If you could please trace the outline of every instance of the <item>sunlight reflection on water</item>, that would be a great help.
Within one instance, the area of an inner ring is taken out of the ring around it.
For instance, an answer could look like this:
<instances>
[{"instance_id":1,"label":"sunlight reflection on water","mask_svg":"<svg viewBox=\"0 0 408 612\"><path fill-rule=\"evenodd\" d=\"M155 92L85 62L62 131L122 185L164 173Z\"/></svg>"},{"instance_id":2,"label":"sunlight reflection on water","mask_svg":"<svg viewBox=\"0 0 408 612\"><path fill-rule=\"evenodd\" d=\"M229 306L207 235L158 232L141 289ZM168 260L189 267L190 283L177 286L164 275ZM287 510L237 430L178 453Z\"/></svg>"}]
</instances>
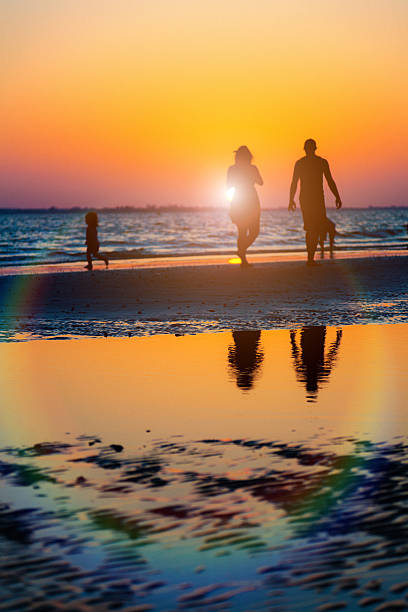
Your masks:
<instances>
[{"instance_id":1,"label":"sunlight reflection on water","mask_svg":"<svg viewBox=\"0 0 408 612\"><path fill-rule=\"evenodd\" d=\"M405 375L407 325L334 328L321 327L274 331L247 330L194 336L158 336L148 338L26 342L0 345L0 356L9 366L2 369L3 407L0 458L2 502L0 509L0 577L4 600L19 610L28 610L34 598L40 604L110 605L121 610L136 605L164 610L191 609L198 604L210 611L228 603L234 610L283 608L310 610L335 602L350 610L374 592L383 601L398 600L394 586L404 580L408 569L407 528L404 509L408 502L407 417L405 401L408 384ZM24 602L15 586L24 575Z\"/></svg>"}]
</instances>

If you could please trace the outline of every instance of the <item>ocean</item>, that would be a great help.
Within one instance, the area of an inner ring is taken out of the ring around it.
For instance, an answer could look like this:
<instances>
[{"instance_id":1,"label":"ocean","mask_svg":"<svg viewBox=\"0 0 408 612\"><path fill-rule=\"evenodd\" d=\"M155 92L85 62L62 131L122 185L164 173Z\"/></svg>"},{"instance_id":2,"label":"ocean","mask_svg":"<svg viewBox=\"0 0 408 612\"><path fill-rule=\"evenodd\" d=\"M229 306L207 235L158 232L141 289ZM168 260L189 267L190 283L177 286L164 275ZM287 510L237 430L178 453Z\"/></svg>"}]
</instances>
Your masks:
<instances>
[{"instance_id":1,"label":"ocean","mask_svg":"<svg viewBox=\"0 0 408 612\"><path fill-rule=\"evenodd\" d=\"M227 208L218 209L178 210L151 209L130 211L104 210L99 213L99 237L102 251L111 259L118 259L186 255L225 254L234 253L236 249L236 230L229 217ZM32 212L12 211L0 212L0 266L71 262L85 259L85 234L84 211L63 211L47 210ZM370 249L395 249L408 248L408 208L391 207L387 208L349 209L328 209L328 217L337 224L336 249L341 250ZM284 209L264 209L262 213L260 235L249 252L295 252L304 250L304 234L300 212L290 213Z\"/></svg>"}]
</instances>

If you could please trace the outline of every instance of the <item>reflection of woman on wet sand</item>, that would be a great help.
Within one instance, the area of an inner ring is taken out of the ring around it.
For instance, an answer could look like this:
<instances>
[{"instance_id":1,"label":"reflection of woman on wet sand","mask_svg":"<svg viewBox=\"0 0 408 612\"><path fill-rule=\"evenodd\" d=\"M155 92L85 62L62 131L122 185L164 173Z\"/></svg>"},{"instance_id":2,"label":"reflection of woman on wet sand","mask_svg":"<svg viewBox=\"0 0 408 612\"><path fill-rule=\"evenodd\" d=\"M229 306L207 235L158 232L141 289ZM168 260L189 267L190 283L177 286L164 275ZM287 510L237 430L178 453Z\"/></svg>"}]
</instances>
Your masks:
<instances>
[{"instance_id":1,"label":"reflection of woman on wet sand","mask_svg":"<svg viewBox=\"0 0 408 612\"><path fill-rule=\"evenodd\" d=\"M242 265L249 265L246 256L246 251L258 236L260 227L260 205L258 196L254 184L263 185L263 181L261 176L257 167L251 163L252 159L252 155L247 146L240 146L235 152L235 164L228 169L227 182L228 188L233 190L232 196L230 214L232 222L236 224L238 230L237 249Z\"/></svg>"},{"instance_id":2,"label":"reflection of woman on wet sand","mask_svg":"<svg viewBox=\"0 0 408 612\"><path fill-rule=\"evenodd\" d=\"M336 330L336 338L325 355L326 326L320 326L318 327L306 327L301 330L300 349L296 341L296 331L290 331L290 339L292 351L292 356L298 380L303 383L306 383L306 388L308 401L315 401L320 383L329 377L333 366L336 359L342 335L342 330Z\"/></svg>"},{"instance_id":3,"label":"reflection of woman on wet sand","mask_svg":"<svg viewBox=\"0 0 408 612\"><path fill-rule=\"evenodd\" d=\"M230 346L228 350L228 362L236 377L236 383L238 387L244 390L249 390L252 388L255 376L263 360L263 353L259 346L261 331L251 331L236 331L232 332L234 342L234 346Z\"/></svg>"}]
</instances>

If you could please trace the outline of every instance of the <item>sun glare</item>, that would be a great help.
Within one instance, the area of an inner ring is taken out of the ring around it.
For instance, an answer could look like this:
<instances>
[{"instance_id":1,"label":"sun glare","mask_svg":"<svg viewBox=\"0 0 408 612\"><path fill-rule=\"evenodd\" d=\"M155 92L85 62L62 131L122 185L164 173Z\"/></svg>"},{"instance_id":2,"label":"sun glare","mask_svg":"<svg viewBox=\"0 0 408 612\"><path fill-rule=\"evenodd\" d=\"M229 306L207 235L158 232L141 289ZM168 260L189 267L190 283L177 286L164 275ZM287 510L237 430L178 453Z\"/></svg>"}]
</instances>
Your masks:
<instances>
[{"instance_id":1,"label":"sun glare","mask_svg":"<svg viewBox=\"0 0 408 612\"><path fill-rule=\"evenodd\" d=\"M235 192L235 187L232 187L228 188L226 193L228 201L231 202L234 196Z\"/></svg>"},{"instance_id":2,"label":"sun glare","mask_svg":"<svg viewBox=\"0 0 408 612\"><path fill-rule=\"evenodd\" d=\"M230 259L229 259L228 263L231 264L241 264L241 259L238 257L234 257Z\"/></svg>"}]
</instances>

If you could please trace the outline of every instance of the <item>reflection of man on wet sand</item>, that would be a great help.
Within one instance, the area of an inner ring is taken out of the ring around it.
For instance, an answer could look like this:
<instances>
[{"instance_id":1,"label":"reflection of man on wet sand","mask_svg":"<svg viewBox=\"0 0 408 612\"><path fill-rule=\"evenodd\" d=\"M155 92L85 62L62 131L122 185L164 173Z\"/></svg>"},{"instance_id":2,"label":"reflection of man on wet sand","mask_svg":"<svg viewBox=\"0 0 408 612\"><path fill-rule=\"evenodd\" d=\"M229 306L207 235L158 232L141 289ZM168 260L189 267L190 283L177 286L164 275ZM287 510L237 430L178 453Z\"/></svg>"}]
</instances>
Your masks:
<instances>
[{"instance_id":1,"label":"reflection of man on wet sand","mask_svg":"<svg viewBox=\"0 0 408 612\"><path fill-rule=\"evenodd\" d=\"M300 194L299 199L302 212L306 237L306 245L308 256L308 264L314 264L314 257L320 234L326 233L327 221L323 185L323 175L336 199L336 207L341 209L342 203L336 185L330 171L328 161L315 154L317 146L313 139L307 139L304 145L306 156L298 160L295 165L290 190L289 210L296 210L296 205L294 198L296 193L298 181L300 180Z\"/></svg>"},{"instance_id":2,"label":"reflection of man on wet sand","mask_svg":"<svg viewBox=\"0 0 408 612\"><path fill-rule=\"evenodd\" d=\"M329 377L336 359L342 335L342 330L336 330L336 338L325 355L326 326L317 326L315 327L306 327L301 330L300 349L296 341L296 331L290 331L290 339L294 364L298 380L306 385L307 397L309 401L315 401L320 383Z\"/></svg>"},{"instance_id":3,"label":"reflection of man on wet sand","mask_svg":"<svg viewBox=\"0 0 408 612\"><path fill-rule=\"evenodd\" d=\"M228 362L236 377L236 383L239 388L247 391L252 388L256 373L263 360L263 353L259 346L261 331L253 331L245 330L243 331L236 331L232 332L234 342L234 346L229 346L228 357Z\"/></svg>"}]
</instances>

